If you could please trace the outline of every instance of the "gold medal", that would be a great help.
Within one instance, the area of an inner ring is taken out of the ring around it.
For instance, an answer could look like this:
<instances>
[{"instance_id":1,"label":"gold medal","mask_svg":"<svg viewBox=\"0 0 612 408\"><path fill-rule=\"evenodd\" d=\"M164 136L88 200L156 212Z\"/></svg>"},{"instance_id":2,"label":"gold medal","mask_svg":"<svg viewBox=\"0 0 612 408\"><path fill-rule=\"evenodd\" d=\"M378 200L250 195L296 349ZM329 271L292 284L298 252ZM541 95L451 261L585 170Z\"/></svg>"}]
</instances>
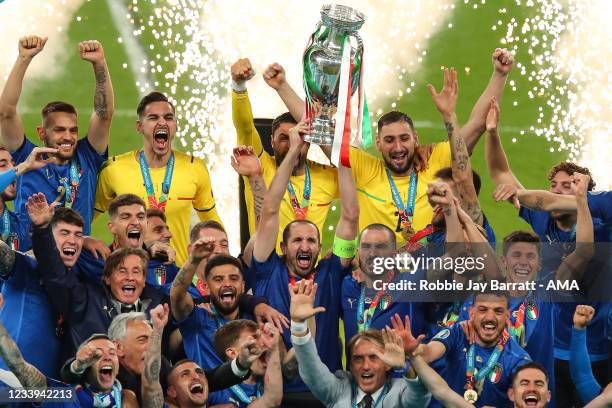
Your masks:
<instances>
[{"instance_id":1,"label":"gold medal","mask_svg":"<svg viewBox=\"0 0 612 408\"><path fill-rule=\"evenodd\" d=\"M478 398L478 393L474 390L470 388L464 392L464 398L467 402L472 404L476 402Z\"/></svg>"},{"instance_id":2,"label":"gold medal","mask_svg":"<svg viewBox=\"0 0 612 408\"><path fill-rule=\"evenodd\" d=\"M409 224L404 226L401 232L402 237L406 240L405 241L409 242L411 238L415 235L416 231L413 228L411 224Z\"/></svg>"}]
</instances>

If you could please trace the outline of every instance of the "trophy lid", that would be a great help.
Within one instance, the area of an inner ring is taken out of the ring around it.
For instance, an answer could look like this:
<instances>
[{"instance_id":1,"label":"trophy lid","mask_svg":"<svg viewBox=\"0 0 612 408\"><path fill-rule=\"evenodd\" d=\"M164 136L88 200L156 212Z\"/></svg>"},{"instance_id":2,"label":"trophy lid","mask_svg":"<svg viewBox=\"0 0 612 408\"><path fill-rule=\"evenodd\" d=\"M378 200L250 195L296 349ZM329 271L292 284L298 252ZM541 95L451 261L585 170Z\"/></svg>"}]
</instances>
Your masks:
<instances>
[{"instance_id":1,"label":"trophy lid","mask_svg":"<svg viewBox=\"0 0 612 408\"><path fill-rule=\"evenodd\" d=\"M365 21L365 15L361 12L353 8L347 6L336 4L328 4L322 6L321 11L322 22L326 25L336 27L334 28L353 31L359 29Z\"/></svg>"}]
</instances>

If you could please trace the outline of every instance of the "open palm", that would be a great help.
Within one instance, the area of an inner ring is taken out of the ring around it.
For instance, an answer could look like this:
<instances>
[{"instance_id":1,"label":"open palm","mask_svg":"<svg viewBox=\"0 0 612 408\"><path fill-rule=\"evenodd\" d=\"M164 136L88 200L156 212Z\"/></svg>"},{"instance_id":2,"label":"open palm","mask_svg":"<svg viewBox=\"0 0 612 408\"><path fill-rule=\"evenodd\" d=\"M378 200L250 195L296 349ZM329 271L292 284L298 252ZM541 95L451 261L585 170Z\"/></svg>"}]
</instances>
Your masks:
<instances>
[{"instance_id":1,"label":"open palm","mask_svg":"<svg viewBox=\"0 0 612 408\"><path fill-rule=\"evenodd\" d=\"M391 318L393 329L398 336L402 338L403 344L403 348L404 352L408 355L412 355L417 349L421 342L425 337L424 335L419 335L416 339L411 332L410 319L408 316L405 316L405 324L397 313Z\"/></svg>"},{"instance_id":2,"label":"open palm","mask_svg":"<svg viewBox=\"0 0 612 408\"><path fill-rule=\"evenodd\" d=\"M455 111L458 94L458 87L457 74L454 69L444 69L444 85L440 93L437 93L433 85L429 84L428 87L435 105L441 114L447 116L452 115Z\"/></svg>"},{"instance_id":3,"label":"open palm","mask_svg":"<svg viewBox=\"0 0 612 408\"><path fill-rule=\"evenodd\" d=\"M254 175L261 174L262 170L259 159L251 146L239 146L233 149L233 154L231 160L231 165L238 174L242 176L249 177Z\"/></svg>"}]
</instances>

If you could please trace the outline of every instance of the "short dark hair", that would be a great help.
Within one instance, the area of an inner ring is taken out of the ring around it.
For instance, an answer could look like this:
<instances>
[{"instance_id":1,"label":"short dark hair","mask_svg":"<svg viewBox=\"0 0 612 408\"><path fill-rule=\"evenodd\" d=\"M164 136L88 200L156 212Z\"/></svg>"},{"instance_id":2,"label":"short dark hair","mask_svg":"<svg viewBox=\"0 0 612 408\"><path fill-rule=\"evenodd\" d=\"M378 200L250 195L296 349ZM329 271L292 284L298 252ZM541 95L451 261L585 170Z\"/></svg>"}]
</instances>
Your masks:
<instances>
[{"instance_id":1,"label":"short dark hair","mask_svg":"<svg viewBox=\"0 0 612 408\"><path fill-rule=\"evenodd\" d=\"M190 232L190 243L193 243L199 239L199 235L201 230L211 228L209 229L214 229L218 230L227 234L227 233L222 224L217 221L213 220L205 220L207 221L202 221L193 226Z\"/></svg>"},{"instance_id":2,"label":"short dark hair","mask_svg":"<svg viewBox=\"0 0 612 408\"><path fill-rule=\"evenodd\" d=\"M508 251L513 244L522 242L534 244L537 248L538 253L540 252L541 242L539 237L535 234L529 231L519 230L515 231L503 238L503 256L507 255Z\"/></svg>"},{"instance_id":3,"label":"short dark hair","mask_svg":"<svg viewBox=\"0 0 612 408\"><path fill-rule=\"evenodd\" d=\"M164 387L164 394L166 389L170 382L170 378L171 376L178 367L186 363L191 363L195 364L199 366L198 363L193 360L185 358L178 361L170 367L166 376L166 387Z\"/></svg>"},{"instance_id":4,"label":"short dark hair","mask_svg":"<svg viewBox=\"0 0 612 408\"><path fill-rule=\"evenodd\" d=\"M510 302L510 295L508 291L502 290L495 290L488 287L487 288L482 290L483 291L478 291L474 292L473 299L473 304L475 305L479 297L493 296L505 299L508 309Z\"/></svg>"},{"instance_id":5,"label":"short dark hair","mask_svg":"<svg viewBox=\"0 0 612 408\"><path fill-rule=\"evenodd\" d=\"M167 222L167 219L165 214L164 211L154 208L150 208L146 210L146 217L148 218L157 217L161 219L162 221Z\"/></svg>"},{"instance_id":6,"label":"short dark hair","mask_svg":"<svg viewBox=\"0 0 612 408\"><path fill-rule=\"evenodd\" d=\"M152 103L157 102L165 102L169 104L172 108L173 112L177 111L176 110L173 104L169 100L166 95L160 92L153 91L143 97L140 101L137 108L137 114L140 119L147 106Z\"/></svg>"},{"instance_id":7,"label":"short dark hair","mask_svg":"<svg viewBox=\"0 0 612 408\"><path fill-rule=\"evenodd\" d=\"M283 228L282 238L282 242L287 243L288 239L290 236L290 231L293 225L300 223L305 224L309 224L315 227L317 234L319 242L320 244L321 238L319 229L316 224L309 220L304 219L302 220L294 220L288 223L284 229Z\"/></svg>"},{"instance_id":8,"label":"short dark hair","mask_svg":"<svg viewBox=\"0 0 612 408\"><path fill-rule=\"evenodd\" d=\"M206 264L204 272L205 278L209 278L208 277L213 268L225 265L234 265L239 271L242 276L242 271L240 261L236 258L230 255L224 254L218 254L209 259Z\"/></svg>"},{"instance_id":9,"label":"short dark hair","mask_svg":"<svg viewBox=\"0 0 612 408\"><path fill-rule=\"evenodd\" d=\"M225 350L235 344L239 338L243 330L249 330L255 333L258 329L258 325L254 321L243 319L237 319L222 326L217 330L214 336L214 348L219 357L226 362L228 358L225 353Z\"/></svg>"},{"instance_id":10,"label":"short dark hair","mask_svg":"<svg viewBox=\"0 0 612 408\"><path fill-rule=\"evenodd\" d=\"M357 342L361 340L366 340L378 344L382 347L384 347L384 342L382 334L380 330L376 329L368 329L354 335L350 340L347 346L348 353L347 360L347 365L350 366L354 348Z\"/></svg>"},{"instance_id":11,"label":"short dark hair","mask_svg":"<svg viewBox=\"0 0 612 408\"><path fill-rule=\"evenodd\" d=\"M511 385L512 384L513 385L519 373L520 372L527 369L535 369L541 371L545 376L546 381L548 384L549 380L549 376L544 366L541 364L535 361L531 361L526 364L521 366L517 369L512 377Z\"/></svg>"},{"instance_id":12,"label":"short dark hair","mask_svg":"<svg viewBox=\"0 0 612 408\"><path fill-rule=\"evenodd\" d=\"M272 130L272 136L273 138L275 132L280 126L280 125L284 123L297 124L297 122L291 114L290 112L286 112L278 116L273 120L272 125L271 132Z\"/></svg>"},{"instance_id":13,"label":"short dark hair","mask_svg":"<svg viewBox=\"0 0 612 408\"><path fill-rule=\"evenodd\" d=\"M140 205L144 208L147 208L145 203L138 195L127 193L129 194L123 194L116 197L109 203L108 212L111 218L117 215L120 207L133 205L136 204Z\"/></svg>"},{"instance_id":14,"label":"short dark hair","mask_svg":"<svg viewBox=\"0 0 612 408\"><path fill-rule=\"evenodd\" d=\"M452 167L446 167L437 171L434 176L437 178L444 180L453 180ZM479 195L482 183L479 174L472 168L472 179L475 190L477 195Z\"/></svg>"},{"instance_id":15,"label":"short dark hair","mask_svg":"<svg viewBox=\"0 0 612 408\"><path fill-rule=\"evenodd\" d=\"M85 222L82 216L75 210L71 208L61 207L56 209L50 222L50 225L53 229L59 222L63 222L71 225L79 227L84 228Z\"/></svg>"},{"instance_id":16,"label":"short dark hair","mask_svg":"<svg viewBox=\"0 0 612 408\"><path fill-rule=\"evenodd\" d=\"M571 176L575 173L579 173L581 174L590 176L590 180L587 189L588 191L592 191L596 184L589 169L587 167L583 167L571 162L561 162L553 167L550 171L548 175L548 180L551 181L555 177L557 173L562 171L566 173Z\"/></svg>"},{"instance_id":17,"label":"short dark hair","mask_svg":"<svg viewBox=\"0 0 612 408\"><path fill-rule=\"evenodd\" d=\"M395 232L390 228L386 225L378 223L372 223L364 228L361 232L359 236L359 240L361 241L362 235L368 230L381 230L387 232L391 241L395 247L397 245L397 241L396 243L397 238Z\"/></svg>"},{"instance_id":18,"label":"short dark hair","mask_svg":"<svg viewBox=\"0 0 612 408\"><path fill-rule=\"evenodd\" d=\"M76 108L72 105L68 103L61 101L52 101L45 105L41 111L43 122L47 119L50 114L53 113L59 112L77 115Z\"/></svg>"},{"instance_id":19,"label":"short dark hair","mask_svg":"<svg viewBox=\"0 0 612 408\"><path fill-rule=\"evenodd\" d=\"M391 111L386 113L380 117L377 123L377 129L379 133L383 126L398 122L406 122L414 132L414 124L412 119L407 115L401 112L397 111Z\"/></svg>"},{"instance_id":20,"label":"short dark hair","mask_svg":"<svg viewBox=\"0 0 612 408\"><path fill-rule=\"evenodd\" d=\"M128 256L133 255L140 257L143 264L143 270L146 275L147 264L149 260L149 257L146 251L140 248L135 248L127 247L125 248L120 248L112 252L107 259L104 266L102 274L103 277L109 277L112 273Z\"/></svg>"}]
</instances>

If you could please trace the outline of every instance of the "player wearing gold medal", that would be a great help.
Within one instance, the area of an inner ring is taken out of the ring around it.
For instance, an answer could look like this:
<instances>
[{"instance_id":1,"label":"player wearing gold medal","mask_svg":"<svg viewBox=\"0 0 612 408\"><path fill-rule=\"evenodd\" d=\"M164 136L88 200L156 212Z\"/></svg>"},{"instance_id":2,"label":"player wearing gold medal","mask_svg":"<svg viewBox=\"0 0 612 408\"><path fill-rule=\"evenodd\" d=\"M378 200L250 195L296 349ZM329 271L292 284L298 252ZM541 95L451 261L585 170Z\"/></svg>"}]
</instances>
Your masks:
<instances>
[{"instance_id":1,"label":"player wearing gold medal","mask_svg":"<svg viewBox=\"0 0 612 408\"><path fill-rule=\"evenodd\" d=\"M115 197L122 194L131 193L141 197L147 204L147 208L158 209L165 212L168 226L172 232L171 246L176 252L176 262L180 267L187 258L191 209L195 209L200 219L220 221L217 214L208 171L203 160L194 157L172 149L172 142L178 127L174 108L165 95L158 92L152 92L144 97L140 102L137 109L138 118L136 130L143 135L144 143L143 148L110 158L100 174L96 192L95 209L98 214L106 211L110 202Z\"/></svg>"},{"instance_id":2,"label":"player wearing gold medal","mask_svg":"<svg viewBox=\"0 0 612 408\"><path fill-rule=\"evenodd\" d=\"M332 201L339 197L337 172L335 168L307 160L309 144L305 143L295 166L292 171L280 209L279 232L292 221L305 219L311 221L322 231ZM289 130L297 124L296 118L301 118L301 113L297 116L287 113L277 116L272 125L272 147L275 155L272 156L263 149L261 138L254 125L250 101L245 84L247 80L253 77L254 71L248 59L240 59L231 66L232 81L232 115L239 145L252 146L261 163L261 170L265 184L269 186L278 168L289 150ZM271 64L262 75L268 85L278 91L281 96L289 92L293 98L299 98L286 82L284 69L278 64ZM251 185L245 178L245 196L249 217L249 231L253 235L261 207L257 205L257 198L252 196L263 186ZM281 253L280 247L281 235L279 235L276 247L278 253Z\"/></svg>"}]
</instances>

